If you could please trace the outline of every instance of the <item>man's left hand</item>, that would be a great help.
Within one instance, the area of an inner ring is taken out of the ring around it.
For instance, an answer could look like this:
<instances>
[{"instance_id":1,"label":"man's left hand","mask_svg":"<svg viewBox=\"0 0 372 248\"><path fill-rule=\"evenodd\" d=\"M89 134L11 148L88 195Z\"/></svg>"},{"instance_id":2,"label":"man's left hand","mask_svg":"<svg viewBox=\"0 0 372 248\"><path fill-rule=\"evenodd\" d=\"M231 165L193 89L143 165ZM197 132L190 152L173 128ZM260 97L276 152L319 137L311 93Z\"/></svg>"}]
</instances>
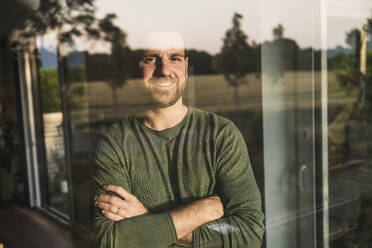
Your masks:
<instances>
[{"instance_id":1,"label":"man's left hand","mask_svg":"<svg viewBox=\"0 0 372 248\"><path fill-rule=\"evenodd\" d=\"M129 218L148 213L148 209L133 195L131 194L123 188L119 186L111 185L107 185L103 188L107 191L114 192L121 197L112 196L108 195L100 195L95 197L95 206L100 208L103 215L110 219L114 221L118 221L127 218ZM122 197L123 199L119 198Z\"/></svg>"}]
</instances>

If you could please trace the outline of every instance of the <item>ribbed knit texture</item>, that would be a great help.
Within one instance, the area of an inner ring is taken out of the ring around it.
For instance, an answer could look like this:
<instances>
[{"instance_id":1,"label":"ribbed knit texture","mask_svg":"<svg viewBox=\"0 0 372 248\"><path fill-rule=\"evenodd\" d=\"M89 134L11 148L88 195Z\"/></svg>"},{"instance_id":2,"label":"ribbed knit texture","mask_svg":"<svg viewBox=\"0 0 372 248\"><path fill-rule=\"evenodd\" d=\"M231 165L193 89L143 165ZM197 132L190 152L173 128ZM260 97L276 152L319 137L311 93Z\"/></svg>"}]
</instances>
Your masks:
<instances>
[{"instance_id":1,"label":"ribbed knit texture","mask_svg":"<svg viewBox=\"0 0 372 248\"><path fill-rule=\"evenodd\" d=\"M260 194L253 174L244 140L240 132L232 122L218 115L193 108L189 108L185 118L175 127L162 131L155 131L143 125L139 119L134 117L127 117L117 123L104 135L99 144L95 161L96 171L94 178L97 183L96 195L108 193L103 191L102 186L108 184L120 185L139 199L149 210L150 214L114 222L101 215L98 208L95 213L94 222L99 247L140 247L163 248L171 246L177 240L175 228L168 211L199 199L218 194L223 201L225 216L218 220L206 224L194 230L193 237L194 247L260 247L264 230Z\"/></svg>"}]
</instances>

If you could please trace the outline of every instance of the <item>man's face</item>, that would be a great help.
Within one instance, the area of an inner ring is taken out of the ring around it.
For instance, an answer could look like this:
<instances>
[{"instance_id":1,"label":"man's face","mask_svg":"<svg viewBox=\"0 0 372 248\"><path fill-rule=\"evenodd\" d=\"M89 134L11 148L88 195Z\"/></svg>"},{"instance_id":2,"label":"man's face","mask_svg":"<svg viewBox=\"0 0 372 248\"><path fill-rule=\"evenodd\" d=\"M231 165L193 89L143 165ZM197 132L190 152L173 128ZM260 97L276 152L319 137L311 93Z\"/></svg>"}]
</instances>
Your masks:
<instances>
[{"instance_id":1,"label":"man's face","mask_svg":"<svg viewBox=\"0 0 372 248\"><path fill-rule=\"evenodd\" d=\"M183 95L186 85L188 63L188 59L186 58L184 49L171 49L153 50L147 50L144 55L144 56L140 62L140 66L143 72L143 86L149 94L153 103L159 107L166 107L171 106L177 102Z\"/></svg>"}]
</instances>

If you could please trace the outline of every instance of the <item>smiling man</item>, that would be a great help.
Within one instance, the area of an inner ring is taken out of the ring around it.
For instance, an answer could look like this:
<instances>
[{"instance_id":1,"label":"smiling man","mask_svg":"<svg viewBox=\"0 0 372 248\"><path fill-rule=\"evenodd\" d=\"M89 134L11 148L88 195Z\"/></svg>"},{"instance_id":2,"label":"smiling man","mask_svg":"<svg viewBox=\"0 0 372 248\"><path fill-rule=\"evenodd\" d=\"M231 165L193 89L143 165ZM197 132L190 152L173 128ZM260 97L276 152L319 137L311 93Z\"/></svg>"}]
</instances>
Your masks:
<instances>
[{"instance_id":1,"label":"smiling man","mask_svg":"<svg viewBox=\"0 0 372 248\"><path fill-rule=\"evenodd\" d=\"M99 247L228 247L260 247L264 230L260 196L251 167L245 143L239 131L231 121L212 113L185 106L182 101L187 79L188 67L188 60L182 38L176 33L149 33L148 48L139 62L143 75L142 87L152 106L138 117L126 117L112 126L99 143L95 161L96 171L94 178L97 184L95 203L94 225Z\"/></svg>"},{"instance_id":2,"label":"smiling man","mask_svg":"<svg viewBox=\"0 0 372 248\"><path fill-rule=\"evenodd\" d=\"M144 87L151 98L153 105L152 109L169 107L179 102L178 104L182 105L182 96L186 86L186 82L188 65L188 59L185 54L185 50L183 42L180 36L174 33L150 33L147 38L147 47L149 48L145 53L140 63L143 73L143 77ZM186 109L184 105L182 109Z\"/></svg>"}]
</instances>

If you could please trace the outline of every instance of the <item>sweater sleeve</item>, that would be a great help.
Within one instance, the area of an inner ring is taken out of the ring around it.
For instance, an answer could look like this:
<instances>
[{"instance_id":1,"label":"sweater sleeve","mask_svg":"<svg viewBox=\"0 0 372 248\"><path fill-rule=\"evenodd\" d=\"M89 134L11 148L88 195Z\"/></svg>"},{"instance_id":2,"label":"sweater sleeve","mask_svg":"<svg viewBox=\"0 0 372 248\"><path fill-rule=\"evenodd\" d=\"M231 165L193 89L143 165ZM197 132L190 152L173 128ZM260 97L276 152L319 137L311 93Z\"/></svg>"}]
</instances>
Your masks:
<instances>
[{"instance_id":1,"label":"sweater sleeve","mask_svg":"<svg viewBox=\"0 0 372 248\"><path fill-rule=\"evenodd\" d=\"M95 208L93 219L93 230L96 240L97 247L107 248L130 247L166 247L175 242L177 239L176 231L172 220L168 212L154 213L134 217L115 222L102 215L99 208ZM107 194L113 194L103 190L103 186L107 184L119 185L130 192L130 182L126 166L125 156L122 150L122 146L118 140L121 135L117 135L117 131L102 137L98 145L95 160L95 173L93 176L95 183L94 195Z\"/></svg>"},{"instance_id":2,"label":"sweater sleeve","mask_svg":"<svg viewBox=\"0 0 372 248\"><path fill-rule=\"evenodd\" d=\"M245 142L239 130L232 124L226 127L219 139L217 139L217 170L216 168L217 194L220 196L224 206L224 217L212 222L206 224L198 228L193 231L193 239L194 247L243 247L256 248L261 247L264 230L263 220L264 216L261 207L261 199L259 190L257 186L251 166Z\"/></svg>"}]
</instances>

